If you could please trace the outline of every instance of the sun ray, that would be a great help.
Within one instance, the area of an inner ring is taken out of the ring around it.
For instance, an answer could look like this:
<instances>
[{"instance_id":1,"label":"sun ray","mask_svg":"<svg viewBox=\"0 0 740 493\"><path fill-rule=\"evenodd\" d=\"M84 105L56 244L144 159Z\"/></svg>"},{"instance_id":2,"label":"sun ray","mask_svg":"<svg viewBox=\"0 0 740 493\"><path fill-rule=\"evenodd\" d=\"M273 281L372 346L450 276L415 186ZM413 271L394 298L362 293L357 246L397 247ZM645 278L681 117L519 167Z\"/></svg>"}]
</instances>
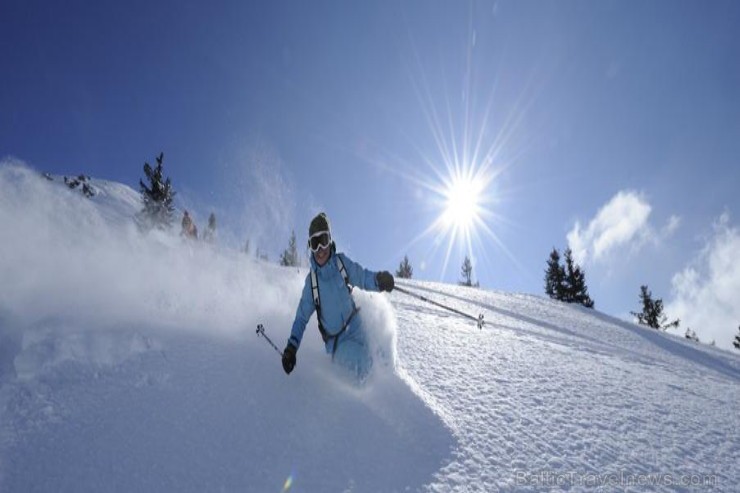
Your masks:
<instances>
[{"instance_id":1,"label":"sun ray","mask_svg":"<svg viewBox=\"0 0 740 493\"><path fill-rule=\"evenodd\" d=\"M452 249L455 244L455 241L458 233L456 228L452 228L450 235L450 239L448 243L444 261L443 264L442 273L446 272L451 254Z\"/></svg>"},{"instance_id":2,"label":"sun ray","mask_svg":"<svg viewBox=\"0 0 740 493\"><path fill-rule=\"evenodd\" d=\"M505 114L501 109L503 89L501 71L508 50L505 43L485 98L478 99L476 91L487 81L478 78L480 74L473 63L480 57L482 46L477 43L474 9L471 3L462 71L458 75L461 89L456 92L448 87L448 77L456 75L441 65L434 77L428 72L410 33L412 60L407 66L412 91L420 107L421 120L426 123L433 144L425 147L410 135L408 141L418 157L418 162L396 156L384 162L383 166L424 192L420 197L425 208L436 209L435 217L399 251L399 255L406 255L409 249L416 248L426 239L430 240L420 264L432 266L435 258L441 260L440 280L444 279L456 255L467 255L475 262L478 273L491 256L491 245L522 273L527 273L500 235L500 229L512 223L499 212L504 202L511 198L512 188L501 189L501 176L519 161L537 135L523 133L525 121L535 101L539 80L534 69L518 93L507 105ZM495 123L497 131L489 132ZM406 129L400 128L402 135L407 134Z\"/></svg>"}]
</instances>

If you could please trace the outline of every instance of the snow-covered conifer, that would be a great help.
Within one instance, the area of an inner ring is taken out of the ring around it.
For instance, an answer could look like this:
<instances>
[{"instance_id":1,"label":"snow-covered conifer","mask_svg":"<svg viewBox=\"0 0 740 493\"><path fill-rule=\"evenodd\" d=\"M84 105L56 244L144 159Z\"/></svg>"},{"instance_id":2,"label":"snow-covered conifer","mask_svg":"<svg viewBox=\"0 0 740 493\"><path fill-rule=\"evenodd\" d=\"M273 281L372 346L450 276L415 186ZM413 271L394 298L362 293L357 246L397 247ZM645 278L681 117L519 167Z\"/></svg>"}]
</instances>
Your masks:
<instances>
[{"instance_id":1,"label":"snow-covered conifer","mask_svg":"<svg viewBox=\"0 0 740 493\"><path fill-rule=\"evenodd\" d=\"M554 247L547 262L547 266L545 278L545 292L550 298L562 301L564 298L564 289L565 273L564 269L560 263L560 255L557 249Z\"/></svg>"},{"instance_id":2,"label":"snow-covered conifer","mask_svg":"<svg viewBox=\"0 0 740 493\"><path fill-rule=\"evenodd\" d=\"M413 274L413 269L410 263L407 255L405 255L398 268L396 272L396 277L404 279L408 279L412 278Z\"/></svg>"},{"instance_id":3,"label":"snow-covered conifer","mask_svg":"<svg viewBox=\"0 0 740 493\"><path fill-rule=\"evenodd\" d=\"M299 258L297 248L297 244L296 237L294 229L291 233L288 249L284 250L280 257L280 265L285 266L299 266Z\"/></svg>"},{"instance_id":4,"label":"snow-covered conifer","mask_svg":"<svg viewBox=\"0 0 740 493\"><path fill-rule=\"evenodd\" d=\"M472 279L472 269L473 271L472 263L469 257L466 254L461 268L462 280L459 285L468 286L473 286Z\"/></svg>"},{"instance_id":5,"label":"snow-covered conifer","mask_svg":"<svg viewBox=\"0 0 740 493\"><path fill-rule=\"evenodd\" d=\"M642 312L631 312L632 315L637 317L639 324L648 326L657 329L667 330L669 328L678 327L681 321L678 319L666 324L667 317L663 312L663 303L662 299L652 300L652 294L645 284L641 288L640 298L642 305Z\"/></svg>"},{"instance_id":6,"label":"snow-covered conifer","mask_svg":"<svg viewBox=\"0 0 740 493\"><path fill-rule=\"evenodd\" d=\"M161 229L169 228L172 224L174 216L174 207L173 202L175 194L169 177L164 180L163 173L163 153L156 157L157 166L153 169L146 161L144 167L144 172L149 183L149 187L140 179L140 190L144 206L143 210L139 214L140 224L146 229L150 229L154 227Z\"/></svg>"},{"instance_id":7,"label":"snow-covered conifer","mask_svg":"<svg viewBox=\"0 0 740 493\"><path fill-rule=\"evenodd\" d=\"M565 263L564 274L565 272L562 300L571 303L578 303L589 308L594 308L594 303L588 294L588 290L585 279L585 274L581 267L577 265L573 259L572 251L569 247L565 252Z\"/></svg>"}]
</instances>

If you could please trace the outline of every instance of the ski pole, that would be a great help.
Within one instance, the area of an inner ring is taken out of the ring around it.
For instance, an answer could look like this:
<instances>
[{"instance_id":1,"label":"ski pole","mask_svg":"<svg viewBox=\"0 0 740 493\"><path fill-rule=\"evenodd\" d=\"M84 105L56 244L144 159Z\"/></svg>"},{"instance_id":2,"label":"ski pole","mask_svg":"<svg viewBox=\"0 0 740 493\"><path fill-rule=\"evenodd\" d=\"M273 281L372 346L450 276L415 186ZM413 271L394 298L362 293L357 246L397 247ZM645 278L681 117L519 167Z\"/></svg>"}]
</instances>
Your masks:
<instances>
[{"instance_id":1,"label":"ski pole","mask_svg":"<svg viewBox=\"0 0 740 493\"><path fill-rule=\"evenodd\" d=\"M258 324L256 332L259 338L260 335L264 337L267 342L276 350L282 358L283 354L267 335L266 335L264 327L262 324Z\"/></svg>"},{"instance_id":2,"label":"ski pole","mask_svg":"<svg viewBox=\"0 0 740 493\"><path fill-rule=\"evenodd\" d=\"M419 294L409 291L396 285L393 290L395 290L413 297L418 299L429 303L457 314L464 317L472 320L476 322L479 329L482 329L484 322L484 317L482 313L481 313L476 317L434 301L423 296Z\"/></svg>"}]
</instances>

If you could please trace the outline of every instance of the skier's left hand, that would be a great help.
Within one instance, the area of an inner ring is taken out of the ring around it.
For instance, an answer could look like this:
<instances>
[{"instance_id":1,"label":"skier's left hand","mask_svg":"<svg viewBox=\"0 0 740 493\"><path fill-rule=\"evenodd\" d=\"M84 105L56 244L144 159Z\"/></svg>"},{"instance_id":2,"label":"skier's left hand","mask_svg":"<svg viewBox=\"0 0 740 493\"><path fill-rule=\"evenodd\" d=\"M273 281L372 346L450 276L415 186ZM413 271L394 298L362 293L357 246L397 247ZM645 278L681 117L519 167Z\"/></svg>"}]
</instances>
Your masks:
<instances>
[{"instance_id":1,"label":"skier's left hand","mask_svg":"<svg viewBox=\"0 0 740 493\"><path fill-rule=\"evenodd\" d=\"M282 363L283 368L286 374L290 374L293 370L296 364L296 354L297 350L296 347L291 344L288 344L283 352Z\"/></svg>"},{"instance_id":2,"label":"skier's left hand","mask_svg":"<svg viewBox=\"0 0 740 493\"><path fill-rule=\"evenodd\" d=\"M376 276L376 282L380 291L384 291L391 292L394 288L394 277L390 273L386 271L381 271Z\"/></svg>"}]
</instances>

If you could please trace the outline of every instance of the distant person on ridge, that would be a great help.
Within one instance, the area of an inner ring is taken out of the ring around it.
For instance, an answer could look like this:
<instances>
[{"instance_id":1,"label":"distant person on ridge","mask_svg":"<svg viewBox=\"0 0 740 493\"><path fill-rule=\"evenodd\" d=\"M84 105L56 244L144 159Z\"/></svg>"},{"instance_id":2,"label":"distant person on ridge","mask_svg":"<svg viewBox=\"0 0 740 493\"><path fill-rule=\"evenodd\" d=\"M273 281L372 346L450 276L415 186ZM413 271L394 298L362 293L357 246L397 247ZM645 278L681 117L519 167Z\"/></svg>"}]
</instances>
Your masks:
<instances>
[{"instance_id":1,"label":"distant person on ridge","mask_svg":"<svg viewBox=\"0 0 740 493\"><path fill-rule=\"evenodd\" d=\"M197 239L197 229L189 214L187 210L185 210L181 224L181 235L187 238Z\"/></svg>"},{"instance_id":2,"label":"distant person on ridge","mask_svg":"<svg viewBox=\"0 0 740 493\"><path fill-rule=\"evenodd\" d=\"M312 253L310 261L311 270L306 280L289 339L283 354L282 363L285 372L289 375L296 365L296 354L299 347L307 324L313 312L317 311L318 327L325 345L326 352L332 355L332 360L354 372L362 380L369 372L373 364L365 328L357 306L351 294L353 285L369 291L392 291L394 287L394 278L388 271L374 272L365 269L342 253L337 253L335 244L332 238L328 217L323 213L319 213L310 223L308 245Z\"/></svg>"},{"instance_id":3,"label":"distant person on ridge","mask_svg":"<svg viewBox=\"0 0 740 493\"><path fill-rule=\"evenodd\" d=\"M203 234L203 240L211 244L215 240L216 220L215 214L211 213L209 217L208 224L207 228Z\"/></svg>"}]
</instances>

